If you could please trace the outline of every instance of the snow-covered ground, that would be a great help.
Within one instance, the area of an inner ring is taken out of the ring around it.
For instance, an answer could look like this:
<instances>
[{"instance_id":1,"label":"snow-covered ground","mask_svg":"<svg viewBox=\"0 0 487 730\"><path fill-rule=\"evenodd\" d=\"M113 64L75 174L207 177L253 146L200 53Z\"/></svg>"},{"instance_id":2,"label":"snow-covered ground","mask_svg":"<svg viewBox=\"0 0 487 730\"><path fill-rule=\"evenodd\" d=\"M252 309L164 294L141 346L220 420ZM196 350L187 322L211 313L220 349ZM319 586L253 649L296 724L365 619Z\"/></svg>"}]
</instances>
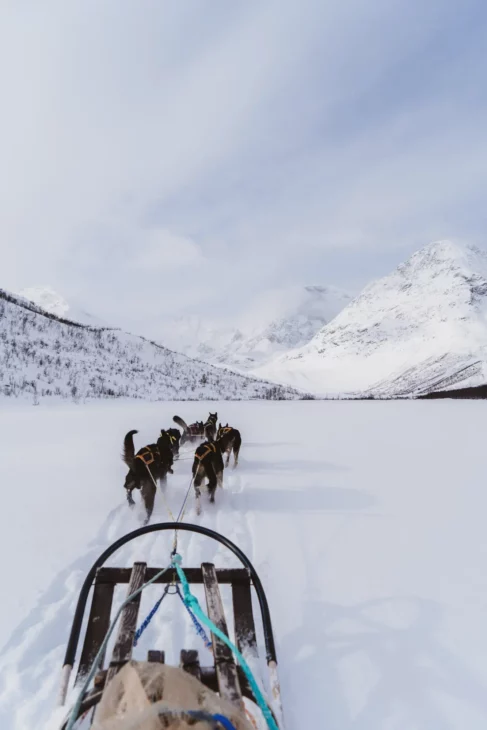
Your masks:
<instances>
[{"instance_id":1,"label":"snow-covered ground","mask_svg":"<svg viewBox=\"0 0 487 730\"><path fill-rule=\"evenodd\" d=\"M239 469L225 473L225 486L212 507L204 501L201 522L234 540L250 557L261 576L269 599L277 645L287 730L484 730L487 724L487 557L484 412L483 402L292 402L192 403L94 402L84 405L44 403L36 407L3 400L0 409L1 476L4 498L0 519L3 588L0 611L0 727L9 730L44 728L55 694L77 592L87 569L105 546L137 525L139 514L128 512L122 485L126 470L119 457L124 432L138 427L137 446L153 440L176 412L191 421L217 409L220 417L241 429L243 440ZM135 656L143 656L149 646L166 649L168 661L175 661L177 648L202 648L180 606L171 598L149 626ZM122 550L111 564L143 559L162 567L167 561L171 539L150 536ZM208 559L228 567L234 559L201 536L180 536L180 551L187 567ZM171 507L177 510L189 483L191 459L182 457L169 481L167 495ZM141 616L145 616L161 590L144 595ZM154 520L167 518L159 495ZM196 520L192 503L185 519ZM179 646L171 647L170 634Z\"/></svg>"}]
</instances>

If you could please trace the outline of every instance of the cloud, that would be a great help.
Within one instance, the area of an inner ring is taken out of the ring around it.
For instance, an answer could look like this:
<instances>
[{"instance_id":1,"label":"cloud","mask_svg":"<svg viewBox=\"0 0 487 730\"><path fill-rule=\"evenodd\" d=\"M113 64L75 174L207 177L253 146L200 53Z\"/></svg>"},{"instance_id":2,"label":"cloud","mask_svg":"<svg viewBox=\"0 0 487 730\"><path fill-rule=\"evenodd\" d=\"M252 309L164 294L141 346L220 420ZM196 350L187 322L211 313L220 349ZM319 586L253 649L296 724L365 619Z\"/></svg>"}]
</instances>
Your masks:
<instances>
[{"instance_id":1,"label":"cloud","mask_svg":"<svg viewBox=\"0 0 487 730\"><path fill-rule=\"evenodd\" d=\"M434 239L459 236L482 244L485 228L486 149L484 144L487 110L483 90L487 61L485 46L487 9L481 0L429 0L350 0L346 4L337 0L266 0L255 2L141 0L136 3L90 0L32 2L5 2L0 11L0 83L3 89L0 122L0 218L1 286L18 289L45 281L80 300L88 298L91 311L137 328L162 311L235 312L260 289L308 283L334 283L347 289L381 273L420 245ZM163 284L152 266L172 271Z\"/></svg>"},{"instance_id":2,"label":"cloud","mask_svg":"<svg viewBox=\"0 0 487 730\"><path fill-rule=\"evenodd\" d=\"M145 235L144 241L139 243L135 252L132 265L136 268L160 272L171 272L175 269L185 268L199 265L201 266L204 261L200 247L187 237L181 236L164 229L152 229Z\"/></svg>"}]
</instances>

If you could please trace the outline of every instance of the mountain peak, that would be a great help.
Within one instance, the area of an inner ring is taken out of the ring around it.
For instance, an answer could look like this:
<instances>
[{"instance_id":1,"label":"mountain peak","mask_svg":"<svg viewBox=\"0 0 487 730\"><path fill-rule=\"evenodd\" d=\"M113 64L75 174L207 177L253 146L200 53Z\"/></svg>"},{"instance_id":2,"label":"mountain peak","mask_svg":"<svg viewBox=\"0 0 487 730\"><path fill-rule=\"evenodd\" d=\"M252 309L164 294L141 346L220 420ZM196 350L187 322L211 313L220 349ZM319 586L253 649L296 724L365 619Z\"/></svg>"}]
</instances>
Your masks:
<instances>
[{"instance_id":1,"label":"mountain peak","mask_svg":"<svg viewBox=\"0 0 487 730\"><path fill-rule=\"evenodd\" d=\"M415 253L388 275L371 283L306 345L276 359L267 366L254 372L284 382L312 386L319 392L332 392L338 390L362 390L393 377L401 379L397 373L416 370L419 378L426 377L426 363L444 362L464 364L474 358L487 361L487 253L475 246L444 240L431 243Z\"/></svg>"},{"instance_id":2,"label":"mountain peak","mask_svg":"<svg viewBox=\"0 0 487 730\"><path fill-rule=\"evenodd\" d=\"M33 303L45 311L58 317L94 326L101 326L105 324L102 320L87 312L82 308L70 303L50 286L37 286L26 288L17 293L19 296Z\"/></svg>"},{"instance_id":3,"label":"mountain peak","mask_svg":"<svg viewBox=\"0 0 487 730\"><path fill-rule=\"evenodd\" d=\"M413 254L412 256L399 266L398 270L403 271L409 269L428 268L453 268L467 270L473 270L480 274L487 275L487 252L472 244L451 242L450 240L441 240L429 244Z\"/></svg>"},{"instance_id":4,"label":"mountain peak","mask_svg":"<svg viewBox=\"0 0 487 730\"><path fill-rule=\"evenodd\" d=\"M44 286L37 286L26 288L17 293L19 296L32 302L46 311L59 317L66 317L70 308L66 300L51 287L48 285Z\"/></svg>"}]
</instances>

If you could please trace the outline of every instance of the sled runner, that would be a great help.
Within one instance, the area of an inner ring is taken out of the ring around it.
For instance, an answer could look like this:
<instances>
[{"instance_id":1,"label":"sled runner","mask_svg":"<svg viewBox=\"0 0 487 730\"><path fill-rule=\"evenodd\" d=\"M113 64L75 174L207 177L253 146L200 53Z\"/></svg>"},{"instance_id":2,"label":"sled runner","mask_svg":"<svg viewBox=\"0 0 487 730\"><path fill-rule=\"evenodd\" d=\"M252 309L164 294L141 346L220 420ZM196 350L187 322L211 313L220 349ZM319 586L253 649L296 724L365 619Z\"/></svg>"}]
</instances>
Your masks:
<instances>
[{"instance_id":1,"label":"sled runner","mask_svg":"<svg viewBox=\"0 0 487 730\"><path fill-rule=\"evenodd\" d=\"M64 704L70 674L74 664L89 594L93 586L91 602L75 682L78 700L62 728L68 730L82 724L83 728L117 728L114 718L120 717L120 703L132 719L140 712L141 724L129 725L138 729L165 727L228 730L254 730L258 727L273 730L284 730L274 641L268 604L260 579L249 560L239 548L220 534L201 526L185 523L160 523L145 526L122 537L105 551L91 568L82 587L75 613L64 661L60 704ZM137 562L131 567L103 567L106 560L118 549L133 539L151 532L176 530L202 534L223 544L238 557L243 568L217 568L211 563L204 563L198 568L183 567L181 557L174 552L169 568L148 567L145 562ZM212 666L201 666L198 651L180 648L178 669L165 665L165 647L159 645L155 636L153 649L149 650L146 661L135 661L132 656L134 647L156 610L164 611L163 599L171 593L178 593L183 604L181 608L189 612L196 629L213 653ZM270 700L264 699L261 682L257 682L252 672L258 661L257 637L252 604L253 589L260 607L264 641L269 672ZM148 581L161 586L162 596L144 621L139 617L141 592L137 593ZM220 590L221 585L231 586L234 634L233 641L229 636ZM127 598L136 594L130 601L124 601L115 627L112 606L115 587L121 584L127 585ZM206 606L204 612L191 591L191 586L200 584L204 587ZM111 657L106 657L107 633L112 629L115 641ZM176 713L175 725L171 724L171 713ZM255 704L244 703L243 697ZM150 715L147 720L142 709Z\"/></svg>"}]
</instances>

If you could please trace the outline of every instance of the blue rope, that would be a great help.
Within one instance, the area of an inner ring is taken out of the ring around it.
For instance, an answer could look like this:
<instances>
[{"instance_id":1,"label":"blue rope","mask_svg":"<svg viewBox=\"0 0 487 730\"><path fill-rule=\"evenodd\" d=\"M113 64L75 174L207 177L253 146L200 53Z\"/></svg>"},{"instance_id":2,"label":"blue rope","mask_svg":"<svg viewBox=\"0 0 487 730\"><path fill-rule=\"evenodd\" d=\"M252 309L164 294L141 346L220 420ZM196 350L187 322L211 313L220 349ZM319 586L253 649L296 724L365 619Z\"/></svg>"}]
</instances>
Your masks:
<instances>
[{"instance_id":1,"label":"blue rope","mask_svg":"<svg viewBox=\"0 0 487 730\"><path fill-rule=\"evenodd\" d=\"M268 725L269 730L279 730L275 720L245 658L229 639L203 612L196 597L191 593L187 579L181 567L182 558L178 553L173 556L173 565L177 572L183 587L184 597L185 604L190 607L195 614L202 622L208 626L214 635L221 639L231 650L238 660L248 680L253 693Z\"/></svg>"},{"instance_id":2,"label":"blue rope","mask_svg":"<svg viewBox=\"0 0 487 730\"><path fill-rule=\"evenodd\" d=\"M162 596L156 603L153 608L148 615L139 628L135 633L133 645L135 648L141 636L149 624L153 617L157 611L163 600L168 593L169 587L169 583L165 589Z\"/></svg>"},{"instance_id":3,"label":"blue rope","mask_svg":"<svg viewBox=\"0 0 487 730\"><path fill-rule=\"evenodd\" d=\"M183 604L190 616L197 632L205 643L206 648L210 649L212 648L212 644L202 626L190 608L186 603L180 591L179 586L176 586L176 591L180 598Z\"/></svg>"},{"instance_id":4,"label":"blue rope","mask_svg":"<svg viewBox=\"0 0 487 730\"><path fill-rule=\"evenodd\" d=\"M230 721L229 719L221 715L217 714L213 715L213 717L215 720L223 726L224 730L236 730L234 726Z\"/></svg>"},{"instance_id":5,"label":"blue rope","mask_svg":"<svg viewBox=\"0 0 487 730\"><path fill-rule=\"evenodd\" d=\"M169 591L169 583L165 589L161 598L156 603L137 631L135 632L133 646L136 647L141 636L151 621L153 617L159 608L163 600ZM212 644L202 626L194 614L185 602L178 586L176 584L176 592L179 596L184 606L191 617L197 633L201 637L205 644L206 648L210 649L212 648Z\"/></svg>"},{"instance_id":6,"label":"blue rope","mask_svg":"<svg viewBox=\"0 0 487 730\"><path fill-rule=\"evenodd\" d=\"M211 725L212 730L220 730L221 727L224 730L236 730L236 729L232 722L225 716L218 714L211 714L207 712L199 710L185 710L187 711L172 710L167 708L163 708L158 712L159 716L176 718L180 720L191 720L201 722L205 722Z\"/></svg>"}]
</instances>

